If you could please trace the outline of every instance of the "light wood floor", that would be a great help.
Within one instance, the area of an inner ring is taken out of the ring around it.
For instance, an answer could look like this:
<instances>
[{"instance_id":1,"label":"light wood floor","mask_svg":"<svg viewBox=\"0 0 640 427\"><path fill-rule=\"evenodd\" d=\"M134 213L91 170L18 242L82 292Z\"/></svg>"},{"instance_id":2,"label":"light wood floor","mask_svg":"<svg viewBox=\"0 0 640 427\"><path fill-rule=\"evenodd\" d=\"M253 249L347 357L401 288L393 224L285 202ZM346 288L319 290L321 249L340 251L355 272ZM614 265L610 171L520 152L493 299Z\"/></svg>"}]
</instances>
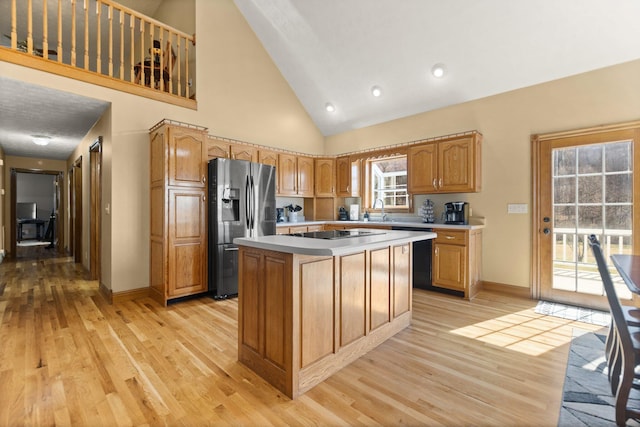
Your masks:
<instances>
[{"instance_id":1,"label":"light wood floor","mask_svg":"<svg viewBox=\"0 0 640 427\"><path fill-rule=\"evenodd\" d=\"M411 425L556 426L572 327L593 330L600 328L533 313L535 302L483 291L472 303L453 297L421 291L414 292L414 318L411 326L293 402L236 361L237 300L217 301L207 298L184 301L164 308L147 298L114 305L107 304L97 291L97 282L84 280L86 274L68 258L43 258L30 260L23 257L17 263L6 259L0 266L0 425L190 425Z\"/></svg>"}]
</instances>

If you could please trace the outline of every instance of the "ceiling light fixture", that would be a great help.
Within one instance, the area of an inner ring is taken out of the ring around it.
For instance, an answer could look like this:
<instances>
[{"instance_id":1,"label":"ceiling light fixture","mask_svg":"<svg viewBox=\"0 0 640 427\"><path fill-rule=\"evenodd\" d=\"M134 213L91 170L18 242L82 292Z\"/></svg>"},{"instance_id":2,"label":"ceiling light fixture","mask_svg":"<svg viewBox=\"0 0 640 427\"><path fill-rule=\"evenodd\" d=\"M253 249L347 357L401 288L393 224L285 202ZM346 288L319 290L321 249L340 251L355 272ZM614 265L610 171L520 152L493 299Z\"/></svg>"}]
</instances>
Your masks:
<instances>
[{"instance_id":1,"label":"ceiling light fixture","mask_svg":"<svg viewBox=\"0 0 640 427\"><path fill-rule=\"evenodd\" d=\"M371 88L371 92L374 97L378 97L381 96L382 92L380 87L378 86L374 86Z\"/></svg>"},{"instance_id":2,"label":"ceiling light fixture","mask_svg":"<svg viewBox=\"0 0 640 427\"><path fill-rule=\"evenodd\" d=\"M326 111L329 112L334 112L335 110L335 106L333 104L329 103L328 102L325 106Z\"/></svg>"},{"instance_id":3,"label":"ceiling light fixture","mask_svg":"<svg viewBox=\"0 0 640 427\"><path fill-rule=\"evenodd\" d=\"M37 145L44 146L48 145L51 139L49 136L41 135L32 135L32 142Z\"/></svg>"},{"instance_id":4,"label":"ceiling light fixture","mask_svg":"<svg viewBox=\"0 0 640 427\"><path fill-rule=\"evenodd\" d=\"M437 78L442 78L444 75L446 70L444 64L438 63L433 66L431 70L432 75Z\"/></svg>"}]
</instances>

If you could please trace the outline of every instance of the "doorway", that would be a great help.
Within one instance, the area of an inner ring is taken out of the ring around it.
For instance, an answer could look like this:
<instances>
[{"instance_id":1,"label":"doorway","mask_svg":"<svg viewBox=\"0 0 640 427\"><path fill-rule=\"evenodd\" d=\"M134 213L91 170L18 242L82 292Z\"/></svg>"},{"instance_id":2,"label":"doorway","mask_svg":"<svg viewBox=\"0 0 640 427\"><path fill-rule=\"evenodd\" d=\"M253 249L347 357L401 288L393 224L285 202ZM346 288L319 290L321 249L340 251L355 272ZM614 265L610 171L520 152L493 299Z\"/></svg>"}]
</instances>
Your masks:
<instances>
[{"instance_id":1,"label":"doorway","mask_svg":"<svg viewBox=\"0 0 640 427\"><path fill-rule=\"evenodd\" d=\"M595 234L603 246L607 261L610 255L620 253L638 253L640 240L637 232L640 219L634 213L635 194L640 190L640 122L582 130L533 136L534 206L533 228L532 297L592 308L607 309L608 305L594 259L587 241L589 235ZM632 296L614 268L610 265L619 296L630 301Z\"/></svg>"},{"instance_id":2,"label":"doorway","mask_svg":"<svg viewBox=\"0 0 640 427\"><path fill-rule=\"evenodd\" d=\"M82 263L82 228L83 220L82 175L82 155L74 163L69 172L70 202L69 210L70 214L70 239L71 253L76 263Z\"/></svg>"},{"instance_id":3,"label":"doorway","mask_svg":"<svg viewBox=\"0 0 640 427\"><path fill-rule=\"evenodd\" d=\"M18 258L18 248L27 247L39 247L48 251L55 257L62 250L61 237L63 232L62 225L58 218L60 217L61 195L60 189L63 181L63 173L58 171L11 168L10 173L10 187L11 191L10 210L10 258ZM44 251L39 251L44 255Z\"/></svg>"},{"instance_id":4,"label":"doorway","mask_svg":"<svg viewBox=\"0 0 640 427\"><path fill-rule=\"evenodd\" d=\"M101 136L90 146L90 243L90 280L100 280L101 258L100 241L101 243L101 174L102 152L102 138Z\"/></svg>"}]
</instances>

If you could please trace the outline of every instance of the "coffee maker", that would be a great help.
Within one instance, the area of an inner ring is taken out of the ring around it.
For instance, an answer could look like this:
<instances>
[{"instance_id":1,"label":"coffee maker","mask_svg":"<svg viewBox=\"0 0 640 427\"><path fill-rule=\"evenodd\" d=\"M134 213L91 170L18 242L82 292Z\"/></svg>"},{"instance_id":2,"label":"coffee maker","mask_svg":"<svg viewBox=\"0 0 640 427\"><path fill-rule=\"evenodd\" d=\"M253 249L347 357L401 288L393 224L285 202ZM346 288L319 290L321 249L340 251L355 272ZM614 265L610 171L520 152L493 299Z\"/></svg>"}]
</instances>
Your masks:
<instances>
[{"instance_id":1,"label":"coffee maker","mask_svg":"<svg viewBox=\"0 0 640 427\"><path fill-rule=\"evenodd\" d=\"M464 225L468 224L468 202L450 202L445 204L445 209L444 214L445 224L453 224Z\"/></svg>"},{"instance_id":2,"label":"coffee maker","mask_svg":"<svg viewBox=\"0 0 640 427\"><path fill-rule=\"evenodd\" d=\"M277 223L281 223L286 221L286 218L284 212L284 208L276 208L276 221Z\"/></svg>"}]
</instances>

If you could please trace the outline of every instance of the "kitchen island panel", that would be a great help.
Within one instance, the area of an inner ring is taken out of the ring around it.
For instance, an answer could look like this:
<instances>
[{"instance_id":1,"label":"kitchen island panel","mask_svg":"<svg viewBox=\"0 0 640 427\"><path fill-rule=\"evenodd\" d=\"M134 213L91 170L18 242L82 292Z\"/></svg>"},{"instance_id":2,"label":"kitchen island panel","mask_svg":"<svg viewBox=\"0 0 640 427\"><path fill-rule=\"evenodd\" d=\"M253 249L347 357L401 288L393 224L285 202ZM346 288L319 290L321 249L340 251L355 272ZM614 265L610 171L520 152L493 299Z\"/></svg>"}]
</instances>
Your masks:
<instances>
[{"instance_id":1,"label":"kitchen island panel","mask_svg":"<svg viewBox=\"0 0 640 427\"><path fill-rule=\"evenodd\" d=\"M265 305L263 309L264 313L265 325L264 331L265 341L264 346L266 359L270 361L277 366L284 369L287 358L286 340L284 335L287 323L286 315L289 313L285 308L288 304L286 303L288 295L285 285L286 281L286 257L270 255L264 257L265 273L265 286L259 291L264 292L264 297Z\"/></svg>"},{"instance_id":2,"label":"kitchen island panel","mask_svg":"<svg viewBox=\"0 0 640 427\"><path fill-rule=\"evenodd\" d=\"M390 322L391 318L390 303L391 299L390 295L391 291L390 280L390 250L388 247L377 250L373 250L369 252L370 297L370 307L369 330L374 330L381 326Z\"/></svg>"},{"instance_id":3,"label":"kitchen island panel","mask_svg":"<svg viewBox=\"0 0 640 427\"><path fill-rule=\"evenodd\" d=\"M393 247L393 261L391 264L393 267L393 298L394 304L393 317L395 318L411 310L412 286L413 281L412 274L412 248L410 244L405 244L401 245L397 245Z\"/></svg>"},{"instance_id":4,"label":"kitchen island panel","mask_svg":"<svg viewBox=\"0 0 640 427\"><path fill-rule=\"evenodd\" d=\"M345 346L354 341L365 336L367 323L366 314L366 253L364 251L353 254L337 257L339 264L339 275L337 283L340 291L340 324L341 328L340 337L340 347Z\"/></svg>"},{"instance_id":5,"label":"kitchen island panel","mask_svg":"<svg viewBox=\"0 0 640 427\"><path fill-rule=\"evenodd\" d=\"M303 368L330 354L335 351L335 295L333 277L334 266L333 258L325 258L306 261L301 260L299 267L301 280L299 284L300 294L300 340L301 346L300 367Z\"/></svg>"}]
</instances>

